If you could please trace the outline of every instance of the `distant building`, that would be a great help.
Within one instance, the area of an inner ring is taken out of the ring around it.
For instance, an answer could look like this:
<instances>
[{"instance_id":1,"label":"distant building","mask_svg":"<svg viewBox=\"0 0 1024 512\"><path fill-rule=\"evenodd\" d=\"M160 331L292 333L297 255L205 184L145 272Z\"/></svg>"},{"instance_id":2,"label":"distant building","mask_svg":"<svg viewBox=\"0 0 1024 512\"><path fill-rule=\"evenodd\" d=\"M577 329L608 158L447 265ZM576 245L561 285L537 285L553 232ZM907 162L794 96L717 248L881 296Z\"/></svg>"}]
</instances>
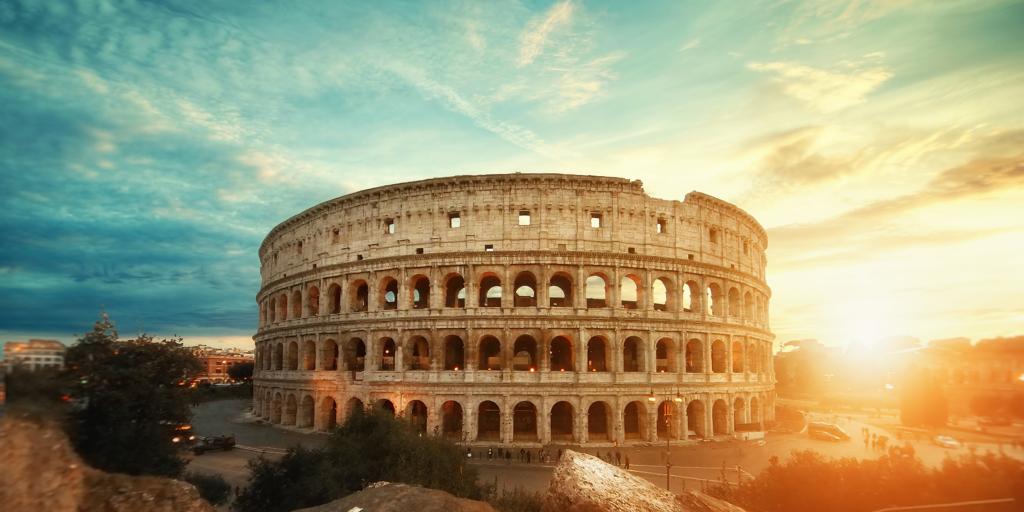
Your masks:
<instances>
[{"instance_id":1,"label":"distant building","mask_svg":"<svg viewBox=\"0 0 1024 512\"><path fill-rule=\"evenodd\" d=\"M195 356L200 360L203 366L203 372L194 379L199 382L205 381L213 383L223 383L231 380L227 369L234 365L245 363L254 363L254 351L245 351L238 349L222 349L201 345L190 348Z\"/></svg>"},{"instance_id":2,"label":"distant building","mask_svg":"<svg viewBox=\"0 0 1024 512\"><path fill-rule=\"evenodd\" d=\"M3 351L4 355L3 368L4 372L8 372L17 366L33 371L45 368L54 368L59 369L63 368L66 349L64 343L54 340L31 339L27 342L13 341L5 343Z\"/></svg>"},{"instance_id":3,"label":"distant building","mask_svg":"<svg viewBox=\"0 0 1024 512\"><path fill-rule=\"evenodd\" d=\"M973 345L965 338L932 341L920 354L917 368L923 370L925 376L937 384L943 385L950 401L950 412L959 415L1006 416L1013 415L1024 417L1024 335L1013 338L999 338L982 340Z\"/></svg>"}]
</instances>

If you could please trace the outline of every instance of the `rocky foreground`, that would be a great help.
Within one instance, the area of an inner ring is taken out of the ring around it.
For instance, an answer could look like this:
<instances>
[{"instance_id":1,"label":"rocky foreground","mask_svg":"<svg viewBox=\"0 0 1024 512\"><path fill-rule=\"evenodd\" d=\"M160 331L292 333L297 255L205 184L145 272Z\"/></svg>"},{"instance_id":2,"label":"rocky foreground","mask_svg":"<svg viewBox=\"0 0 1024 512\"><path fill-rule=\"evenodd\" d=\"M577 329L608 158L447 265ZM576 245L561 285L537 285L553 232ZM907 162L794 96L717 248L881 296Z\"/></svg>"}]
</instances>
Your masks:
<instances>
[{"instance_id":1,"label":"rocky foreground","mask_svg":"<svg viewBox=\"0 0 1024 512\"><path fill-rule=\"evenodd\" d=\"M74 451L65 435L55 426L8 416L0 422L0 509L11 512L135 512L140 511L169 512L213 512L214 508L200 497L194 486L183 481L156 477L136 477L119 474L110 474L87 466Z\"/></svg>"},{"instance_id":2,"label":"rocky foreground","mask_svg":"<svg viewBox=\"0 0 1024 512\"><path fill-rule=\"evenodd\" d=\"M0 509L12 512L213 512L213 507L203 500L191 484L167 478L139 477L108 473L88 467L77 455L60 429L54 426L8 416L0 424ZM678 496L595 457L567 450L556 467L543 503L544 512L744 512L741 508L699 492L688 491ZM442 491L401 484L382 482L345 497L317 507L301 509L301 512L346 512L357 510L364 512L495 512L494 508L486 503L457 497Z\"/></svg>"}]
</instances>

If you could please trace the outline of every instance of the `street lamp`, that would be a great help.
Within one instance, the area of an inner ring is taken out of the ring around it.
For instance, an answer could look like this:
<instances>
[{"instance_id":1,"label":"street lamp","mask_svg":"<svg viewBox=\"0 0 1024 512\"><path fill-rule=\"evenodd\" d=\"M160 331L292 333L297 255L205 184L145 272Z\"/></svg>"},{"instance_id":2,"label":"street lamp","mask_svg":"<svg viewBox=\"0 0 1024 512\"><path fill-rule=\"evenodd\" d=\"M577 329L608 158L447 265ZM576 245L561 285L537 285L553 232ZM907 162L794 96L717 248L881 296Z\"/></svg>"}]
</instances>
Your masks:
<instances>
[{"instance_id":1,"label":"street lamp","mask_svg":"<svg viewBox=\"0 0 1024 512\"><path fill-rule=\"evenodd\" d=\"M665 454L666 472L666 490L670 491L671 465L671 453L670 449L671 431L671 423L672 411L669 403L665 401L664 406L666 450ZM678 396L677 394L677 400L681 400Z\"/></svg>"}]
</instances>

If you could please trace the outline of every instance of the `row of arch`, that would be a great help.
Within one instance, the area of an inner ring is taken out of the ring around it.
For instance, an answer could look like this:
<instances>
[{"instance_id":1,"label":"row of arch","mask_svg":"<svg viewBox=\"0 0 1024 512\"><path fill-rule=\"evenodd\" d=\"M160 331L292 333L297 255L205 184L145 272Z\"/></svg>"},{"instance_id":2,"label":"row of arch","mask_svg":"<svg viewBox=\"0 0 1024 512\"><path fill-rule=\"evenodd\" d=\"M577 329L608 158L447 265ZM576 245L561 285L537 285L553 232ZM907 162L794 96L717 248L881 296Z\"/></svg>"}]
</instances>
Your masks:
<instances>
[{"instance_id":1,"label":"row of arch","mask_svg":"<svg viewBox=\"0 0 1024 512\"><path fill-rule=\"evenodd\" d=\"M384 336L369 344L360 337L351 337L341 346L332 338L262 341L257 343L256 364L260 370L387 371L469 370L488 371L506 370L521 371L682 373L770 373L770 350L765 342L733 340L731 344L716 338L707 346L701 339L690 339L680 348L672 337L662 337L651 344L638 336L628 336L615 344L602 334L590 337L584 346L576 348L571 337L563 335L555 336L543 344L530 334L524 334L503 342L498 336L487 334L480 336L473 347L467 347L461 336L452 334L433 342L423 335L411 335L399 344L393 337Z\"/></svg>"},{"instance_id":2,"label":"row of arch","mask_svg":"<svg viewBox=\"0 0 1024 512\"><path fill-rule=\"evenodd\" d=\"M546 288L538 289L538 280L532 271L522 271L516 275L509 289L497 272L482 272L472 292L462 274L452 273L443 278L437 303L431 299L435 291L428 275L416 274L400 285L399 280L389 275L378 279L372 289L367 279L356 279L348 283L344 295L341 284L331 283L322 297L319 286L311 284L303 290L284 291L270 296L260 305L260 325L328 314L382 310L445 308L465 308L471 304L476 307L530 307L571 308L575 307L598 308L615 307L661 311L703 312L709 315L722 317L729 316L747 320L765 322L767 317L767 302L761 294L735 286L725 286L713 282L702 288L696 280L687 280L676 288L668 275L653 278L650 287L644 286L640 273L629 273L621 277L615 289L607 272L592 272L585 278L582 293L574 288L574 279L568 271L556 271L550 275Z\"/></svg>"},{"instance_id":3,"label":"row of arch","mask_svg":"<svg viewBox=\"0 0 1024 512\"><path fill-rule=\"evenodd\" d=\"M332 396L324 396L317 400L309 393L274 390L257 390L254 401L254 413L271 423L327 431L355 412L375 408L407 419L421 432L442 435L456 441L532 443L563 442L567 443L704 439L745 430L762 430L767 411L762 408L766 400L758 395L711 398L667 399L632 399L616 410L608 401L598 399L578 406L569 400L560 400L542 410L534 399L510 400L506 411L494 400L483 400L471 407L456 399L444 400L432 411L425 400L408 400L400 410L391 399L381 398L368 403L357 397L350 397L343 406Z\"/></svg>"}]
</instances>

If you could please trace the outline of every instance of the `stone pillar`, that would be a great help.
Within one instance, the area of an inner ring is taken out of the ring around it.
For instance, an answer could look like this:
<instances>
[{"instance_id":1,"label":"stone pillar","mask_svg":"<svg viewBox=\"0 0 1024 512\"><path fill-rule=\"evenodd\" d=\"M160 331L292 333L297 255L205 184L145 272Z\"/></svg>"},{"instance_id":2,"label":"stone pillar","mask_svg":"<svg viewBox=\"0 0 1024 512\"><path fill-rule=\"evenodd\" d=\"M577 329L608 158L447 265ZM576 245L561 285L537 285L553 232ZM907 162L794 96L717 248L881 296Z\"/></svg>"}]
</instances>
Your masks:
<instances>
[{"instance_id":1,"label":"stone pillar","mask_svg":"<svg viewBox=\"0 0 1024 512\"><path fill-rule=\"evenodd\" d=\"M499 439L502 444L509 444L513 442L513 421L512 408L514 405L509 405L510 401L508 396L504 396L501 401L500 418L501 418Z\"/></svg>"},{"instance_id":2,"label":"stone pillar","mask_svg":"<svg viewBox=\"0 0 1024 512\"><path fill-rule=\"evenodd\" d=\"M589 442L589 412L582 399L578 401L579 405L576 416L576 425L578 429L577 440L579 443L584 444Z\"/></svg>"},{"instance_id":3,"label":"stone pillar","mask_svg":"<svg viewBox=\"0 0 1024 512\"><path fill-rule=\"evenodd\" d=\"M647 401L646 411L648 427L647 432L647 441L654 442L658 440L657 434L659 425L658 424L658 409L659 405L658 401L652 403L652 402Z\"/></svg>"},{"instance_id":4,"label":"stone pillar","mask_svg":"<svg viewBox=\"0 0 1024 512\"><path fill-rule=\"evenodd\" d=\"M314 370L318 371L322 370L324 366L323 363L322 352L323 350L321 338L321 334L319 332L316 334L316 338L314 342Z\"/></svg>"},{"instance_id":5,"label":"stone pillar","mask_svg":"<svg viewBox=\"0 0 1024 512\"><path fill-rule=\"evenodd\" d=\"M536 275L537 279L535 294L538 308L550 308L549 287L549 274L547 265L539 265L539 271Z\"/></svg>"},{"instance_id":6,"label":"stone pillar","mask_svg":"<svg viewBox=\"0 0 1024 512\"><path fill-rule=\"evenodd\" d=\"M549 355L551 338L550 331L547 329L541 329L541 339L538 340L538 347L539 371L544 372L550 371L550 353Z\"/></svg>"},{"instance_id":7,"label":"stone pillar","mask_svg":"<svg viewBox=\"0 0 1024 512\"><path fill-rule=\"evenodd\" d=\"M515 276L511 276L509 272L508 265L503 265L502 268L503 275L501 285L501 302L502 308L511 308L515 307L514 282Z\"/></svg>"},{"instance_id":8,"label":"stone pillar","mask_svg":"<svg viewBox=\"0 0 1024 512\"><path fill-rule=\"evenodd\" d=\"M468 311L478 307L478 285L474 267L468 264L466 274L464 275L465 297L465 306Z\"/></svg>"},{"instance_id":9,"label":"stone pillar","mask_svg":"<svg viewBox=\"0 0 1024 512\"><path fill-rule=\"evenodd\" d=\"M551 405L546 398L541 400L540 406L538 412L538 420L539 436L542 444L548 444L551 442L550 413Z\"/></svg>"},{"instance_id":10,"label":"stone pillar","mask_svg":"<svg viewBox=\"0 0 1024 512\"><path fill-rule=\"evenodd\" d=\"M620 397L616 396L609 406L614 408L611 413L612 419L612 425L608 426L613 429L610 436L613 441L619 443L620 446L624 444L625 440L624 433L624 406L621 401Z\"/></svg>"},{"instance_id":11,"label":"stone pillar","mask_svg":"<svg viewBox=\"0 0 1024 512\"><path fill-rule=\"evenodd\" d=\"M430 287L429 286L430 294L428 307L432 310L441 310L444 306L444 296L443 298L444 288L443 283L440 282L442 278L439 274L439 269L433 265L429 271Z\"/></svg>"},{"instance_id":12,"label":"stone pillar","mask_svg":"<svg viewBox=\"0 0 1024 512\"><path fill-rule=\"evenodd\" d=\"M573 306L578 309L587 309L586 294L586 281L588 277L582 265L577 267L577 279L575 284Z\"/></svg>"},{"instance_id":13,"label":"stone pillar","mask_svg":"<svg viewBox=\"0 0 1024 512\"><path fill-rule=\"evenodd\" d=\"M610 283L608 283L608 292L606 295L608 302L608 308L621 309L622 307L620 296L620 292L621 278L618 267L614 267L609 277Z\"/></svg>"},{"instance_id":14,"label":"stone pillar","mask_svg":"<svg viewBox=\"0 0 1024 512\"><path fill-rule=\"evenodd\" d=\"M734 420L735 416L735 410L734 397L728 395L727 400L727 422L726 420L727 427L726 432L730 434L734 433L735 429L735 424Z\"/></svg>"},{"instance_id":15,"label":"stone pillar","mask_svg":"<svg viewBox=\"0 0 1024 512\"><path fill-rule=\"evenodd\" d=\"M704 354L703 355L703 371L705 374L709 374L713 373L712 354L712 345L714 341L713 337L708 334L702 334L703 341L702 346Z\"/></svg>"}]
</instances>

